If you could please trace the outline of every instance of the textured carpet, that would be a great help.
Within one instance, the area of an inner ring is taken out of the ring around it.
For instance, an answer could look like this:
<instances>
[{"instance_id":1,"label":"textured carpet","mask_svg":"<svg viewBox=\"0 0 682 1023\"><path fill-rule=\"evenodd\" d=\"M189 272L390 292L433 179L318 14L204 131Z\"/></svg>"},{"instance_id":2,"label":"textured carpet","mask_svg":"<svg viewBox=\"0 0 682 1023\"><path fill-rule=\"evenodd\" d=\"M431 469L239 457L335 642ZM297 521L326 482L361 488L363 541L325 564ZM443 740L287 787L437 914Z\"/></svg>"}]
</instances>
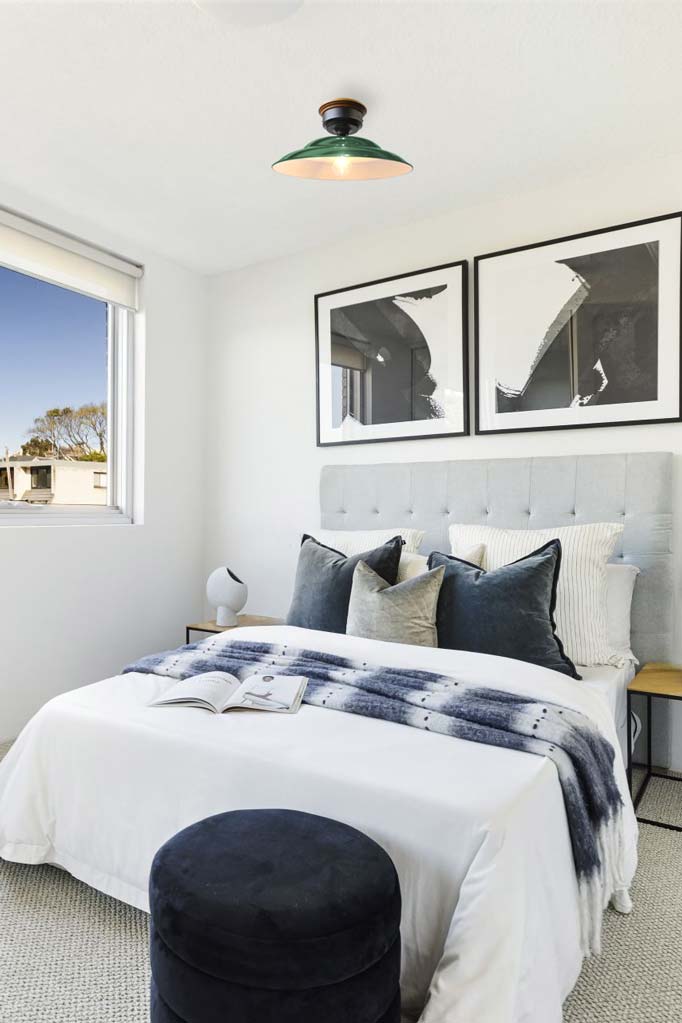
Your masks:
<instances>
[{"instance_id":1,"label":"textured carpet","mask_svg":"<svg viewBox=\"0 0 682 1023\"><path fill-rule=\"evenodd\" d=\"M146 915L93 890L63 872L48 866L30 867L0 861L0 1023L145 1023L148 1019L148 925ZM635 910L629 918L607 910L604 928L604 953L586 964L576 988L565 1005L565 1023L679 1023L682 1018L682 834L642 825L640 843L640 865L633 891ZM682 823L682 784L654 779L640 809L642 815Z\"/></svg>"},{"instance_id":2,"label":"textured carpet","mask_svg":"<svg viewBox=\"0 0 682 1023\"><path fill-rule=\"evenodd\" d=\"M632 890L634 908L631 916L624 916L609 909L604 916L603 954L585 963L577 985L565 1005L564 1023L679 1023L682 1018L682 834L640 823L639 866ZM682 782L653 778L638 809L639 816L682 826ZM635 786L641 779L641 772L635 772Z\"/></svg>"}]
</instances>

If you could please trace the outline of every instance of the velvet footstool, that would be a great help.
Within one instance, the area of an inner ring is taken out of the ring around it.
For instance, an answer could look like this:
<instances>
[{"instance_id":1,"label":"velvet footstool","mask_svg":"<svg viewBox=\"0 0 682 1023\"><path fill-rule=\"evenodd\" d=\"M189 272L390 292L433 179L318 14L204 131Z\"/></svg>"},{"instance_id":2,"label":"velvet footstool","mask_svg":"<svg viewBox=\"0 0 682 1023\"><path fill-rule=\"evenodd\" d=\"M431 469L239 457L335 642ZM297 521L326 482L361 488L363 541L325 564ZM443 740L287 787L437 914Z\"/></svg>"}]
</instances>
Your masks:
<instances>
[{"instance_id":1,"label":"velvet footstool","mask_svg":"<svg viewBox=\"0 0 682 1023\"><path fill-rule=\"evenodd\" d=\"M270 809L236 811L211 817L181 831L161 847L153 862L150 880L152 986L151 995L151 1023L400 1023L400 888L395 868L384 850L362 833L337 821L296 811Z\"/></svg>"}]
</instances>

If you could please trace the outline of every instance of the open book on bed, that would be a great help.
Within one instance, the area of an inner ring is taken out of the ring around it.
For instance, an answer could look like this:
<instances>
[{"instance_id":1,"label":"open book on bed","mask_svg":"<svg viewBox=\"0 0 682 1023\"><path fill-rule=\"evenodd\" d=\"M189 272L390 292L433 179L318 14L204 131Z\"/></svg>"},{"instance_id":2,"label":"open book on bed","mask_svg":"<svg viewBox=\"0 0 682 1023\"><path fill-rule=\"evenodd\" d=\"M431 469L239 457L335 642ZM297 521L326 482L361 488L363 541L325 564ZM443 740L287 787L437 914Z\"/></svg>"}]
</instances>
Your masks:
<instances>
[{"instance_id":1,"label":"open book on bed","mask_svg":"<svg viewBox=\"0 0 682 1023\"><path fill-rule=\"evenodd\" d=\"M176 705L205 709L218 714L230 709L238 708L269 711L279 713L296 713L299 709L308 679L302 676L254 674L242 682L229 672L213 671L196 675L179 681L162 696L148 705L152 707L172 706Z\"/></svg>"}]
</instances>

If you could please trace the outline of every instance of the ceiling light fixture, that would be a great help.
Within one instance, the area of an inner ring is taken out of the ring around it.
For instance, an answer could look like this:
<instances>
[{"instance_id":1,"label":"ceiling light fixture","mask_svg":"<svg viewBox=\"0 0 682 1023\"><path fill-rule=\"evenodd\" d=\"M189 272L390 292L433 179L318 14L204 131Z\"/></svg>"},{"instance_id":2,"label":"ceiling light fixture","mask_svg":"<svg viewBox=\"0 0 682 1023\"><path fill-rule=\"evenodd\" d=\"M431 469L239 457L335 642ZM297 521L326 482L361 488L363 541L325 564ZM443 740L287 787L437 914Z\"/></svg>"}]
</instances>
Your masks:
<instances>
[{"instance_id":1,"label":"ceiling light fixture","mask_svg":"<svg viewBox=\"0 0 682 1023\"><path fill-rule=\"evenodd\" d=\"M301 149L288 154L273 164L273 169L279 173L300 178L343 181L387 178L406 174L413 170L412 165L395 154L382 149L368 138L352 138L362 127L367 108L355 99L341 98L324 103L319 109L323 126L332 137L323 137L314 140Z\"/></svg>"}]
</instances>

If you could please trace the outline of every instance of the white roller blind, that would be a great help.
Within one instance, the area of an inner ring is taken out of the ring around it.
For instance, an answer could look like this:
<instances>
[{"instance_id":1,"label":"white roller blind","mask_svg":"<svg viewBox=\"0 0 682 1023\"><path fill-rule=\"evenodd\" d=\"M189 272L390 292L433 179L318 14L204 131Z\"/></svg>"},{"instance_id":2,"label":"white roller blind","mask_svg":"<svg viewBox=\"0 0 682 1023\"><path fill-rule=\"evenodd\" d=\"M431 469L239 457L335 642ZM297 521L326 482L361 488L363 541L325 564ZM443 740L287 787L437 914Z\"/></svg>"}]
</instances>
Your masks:
<instances>
[{"instance_id":1,"label":"white roller blind","mask_svg":"<svg viewBox=\"0 0 682 1023\"><path fill-rule=\"evenodd\" d=\"M91 296L98 299L132 309L138 309L138 282L144 272L142 267L68 235L64 235L44 225L21 217L13 212L0 209L0 265Z\"/></svg>"}]
</instances>

